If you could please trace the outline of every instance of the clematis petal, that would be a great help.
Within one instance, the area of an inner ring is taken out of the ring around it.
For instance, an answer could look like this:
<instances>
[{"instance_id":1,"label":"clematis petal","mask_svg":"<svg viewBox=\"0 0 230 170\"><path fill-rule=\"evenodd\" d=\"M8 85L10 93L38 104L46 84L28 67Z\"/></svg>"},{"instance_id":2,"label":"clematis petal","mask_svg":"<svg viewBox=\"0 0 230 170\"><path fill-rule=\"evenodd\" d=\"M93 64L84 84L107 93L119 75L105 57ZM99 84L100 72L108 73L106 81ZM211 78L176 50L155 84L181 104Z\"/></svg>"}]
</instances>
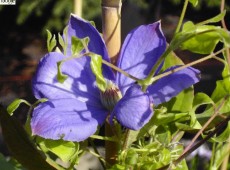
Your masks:
<instances>
[{"instance_id":1,"label":"clematis petal","mask_svg":"<svg viewBox=\"0 0 230 170\"><path fill-rule=\"evenodd\" d=\"M145 78L149 73L151 69L162 54L165 50L166 46L166 41L161 29L161 25L159 21L149 25L143 25L130 32L127 36L122 46L120 57L118 61L118 67L138 78L141 79ZM134 81L127 77L122 74L118 73L116 79L116 81L121 90L123 94Z\"/></svg>"},{"instance_id":2,"label":"clematis petal","mask_svg":"<svg viewBox=\"0 0 230 170\"><path fill-rule=\"evenodd\" d=\"M90 22L83 19L73 14L71 14L70 19L68 24L67 37L67 43L68 41L67 50L67 56L71 56L71 37L74 36L81 38L89 37L90 39L88 46L89 51L101 55L103 59L109 62L111 62L110 61L106 47L104 41L101 36L99 32L97 30ZM103 65L103 73L106 78L114 80L114 75L111 68L105 65Z\"/></svg>"},{"instance_id":3,"label":"clematis petal","mask_svg":"<svg viewBox=\"0 0 230 170\"><path fill-rule=\"evenodd\" d=\"M152 97L153 103L156 106L164 102L166 102L170 100L170 99L174 97L178 94L183 90L189 87L198 82L199 82L200 78L200 71L191 67L188 67L184 69L167 76L160 79L155 83L153 85L149 86L147 90L148 90L151 97ZM175 69L177 67L172 67L169 69L165 71L167 71Z\"/></svg>"},{"instance_id":4,"label":"clematis petal","mask_svg":"<svg viewBox=\"0 0 230 170\"><path fill-rule=\"evenodd\" d=\"M85 57L74 59L64 62L61 68L62 72L69 76L64 83L58 82L57 77L57 62L62 60L66 57L62 53L52 52L43 57L38 66L37 71L32 81L33 89L36 98L60 99L63 98L76 98L83 101L91 102L91 104L100 105L100 98L99 91L95 84L95 77L92 72L90 66L90 57Z\"/></svg>"},{"instance_id":5,"label":"clematis petal","mask_svg":"<svg viewBox=\"0 0 230 170\"><path fill-rule=\"evenodd\" d=\"M47 102L39 104L39 106L35 108L32 116L31 123L32 135L38 135L44 138L52 139L56 140L61 139L69 141L75 141L79 142L84 140L95 133L97 129L97 126L102 124L105 120L107 115L107 111L102 108L93 106L87 103L74 99L60 99L56 100L51 100Z\"/></svg>"},{"instance_id":6,"label":"clematis petal","mask_svg":"<svg viewBox=\"0 0 230 170\"><path fill-rule=\"evenodd\" d=\"M122 99L118 102L113 111L110 117L110 123L112 123L112 120L114 116L115 116L118 121L119 121L121 125L125 126L127 128L134 130L138 130L144 126L149 120L152 116L153 115L153 111L151 108L151 104L148 95L141 91L141 90L140 86L136 85L132 85L126 92L126 93Z\"/></svg>"}]
</instances>

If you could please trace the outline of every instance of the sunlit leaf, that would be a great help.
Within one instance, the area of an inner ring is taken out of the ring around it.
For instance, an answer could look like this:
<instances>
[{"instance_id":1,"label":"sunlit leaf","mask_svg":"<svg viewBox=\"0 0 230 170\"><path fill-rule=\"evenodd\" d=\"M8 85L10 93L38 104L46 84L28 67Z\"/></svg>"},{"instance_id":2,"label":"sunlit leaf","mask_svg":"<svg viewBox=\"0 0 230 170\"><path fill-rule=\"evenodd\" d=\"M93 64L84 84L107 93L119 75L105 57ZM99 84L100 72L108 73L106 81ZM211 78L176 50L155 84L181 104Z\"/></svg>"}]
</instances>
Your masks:
<instances>
[{"instance_id":1,"label":"sunlit leaf","mask_svg":"<svg viewBox=\"0 0 230 170\"><path fill-rule=\"evenodd\" d=\"M184 117L190 116L189 115L189 113L188 112L184 113L174 113L158 114L156 111L156 114L154 116L155 119L153 121L154 124L158 126L161 125L167 125L167 124L178 120Z\"/></svg>"},{"instance_id":2,"label":"sunlit leaf","mask_svg":"<svg viewBox=\"0 0 230 170\"><path fill-rule=\"evenodd\" d=\"M161 143L167 145L170 143L171 139L171 133L167 126L158 126L155 132L156 134L156 139Z\"/></svg>"},{"instance_id":3,"label":"sunlit leaf","mask_svg":"<svg viewBox=\"0 0 230 170\"><path fill-rule=\"evenodd\" d=\"M194 96L194 92L193 87L189 87L191 88L186 89L179 93L176 97L172 98L169 102L163 104L163 106L165 106L167 108L168 112L186 112L191 110L192 109L192 105Z\"/></svg>"},{"instance_id":4,"label":"sunlit leaf","mask_svg":"<svg viewBox=\"0 0 230 170\"><path fill-rule=\"evenodd\" d=\"M210 97L204 93L197 93L195 96L194 100L193 101L193 108L194 112L199 106L210 104L214 105L214 103Z\"/></svg>"},{"instance_id":5,"label":"sunlit leaf","mask_svg":"<svg viewBox=\"0 0 230 170\"><path fill-rule=\"evenodd\" d=\"M98 88L102 91L104 92L106 89L106 82L102 73L102 57L100 55L94 54L90 54L91 58L91 62L90 63L91 69L95 76L96 76L96 80Z\"/></svg>"},{"instance_id":6,"label":"sunlit leaf","mask_svg":"<svg viewBox=\"0 0 230 170\"><path fill-rule=\"evenodd\" d=\"M198 130L199 129L201 128L199 128L197 129L189 125L184 123L179 122L175 122L176 127L180 130L193 133L193 132L197 132Z\"/></svg>"},{"instance_id":7,"label":"sunlit leaf","mask_svg":"<svg viewBox=\"0 0 230 170\"><path fill-rule=\"evenodd\" d=\"M66 55L67 51L68 41L67 30L68 32L68 27L65 27L64 31L63 29L63 42L60 41L60 43L62 46L63 50L63 54Z\"/></svg>"},{"instance_id":8,"label":"sunlit leaf","mask_svg":"<svg viewBox=\"0 0 230 170\"><path fill-rule=\"evenodd\" d=\"M13 115L13 113L20 105L20 104L24 103L29 106L31 106L31 104L27 101L23 99L15 99L9 106L8 104L7 111L10 115Z\"/></svg>"},{"instance_id":9,"label":"sunlit leaf","mask_svg":"<svg viewBox=\"0 0 230 170\"><path fill-rule=\"evenodd\" d=\"M180 37L181 36L191 36L188 40L184 41L181 45L181 48L184 49L189 50L195 53L203 54L207 54L211 53L215 49L216 45L219 41L229 44L230 40L228 33L223 29L219 27L210 25L192 25L191 21L184 24Z\"/></svg>"},{"instance_id":10,"label":"sunlit leaf","mask_svg":"<svg viewBox=\"0 0 230 170\"><path fill-rule=\"evenodd\" d=\"M58 41L64 51L65 48L65 43L62 36L61 37L60 33L58 33L58 38L57 36Z\"/></svg>"},{"instance_id":11,"label":"sunlit leaf","mask_svg":"<svg viewBox=\"0 0 230 170\"><path fill-rule=\"evenodd\" d=\"M204 21L196 25L203 25L207 24L214 23L221 21L224 17L226 13L226 10L225 10L219 14L218 15L214 17Z\"/></svg>"},{"instance_id":12,"label":"sunlit leaf","mask_svg":"<svg viewBox=\"0 0 230 170\"><path fill-rule=\"evenodd\" d=\"M220 27L212 25L194 25L190 20L183 25L183 27L182 31L176 34L170 44L169 48L173 50L174 50L179 47L180 47L185 50L185 49L195 53L204 54L209 54L213 51L216 46L217 42L222 42L229 47L230 43L230 37L228 32Z\"/></svg>"},{"instance_id":13,"label":"sunlit leaf","mask_svg":"<svg viewBox=\"0 0 230 170\"><path fill-rule=\"evenodd\" d=\"M162 71L164 71L169 68L176 65L184 65L183 61L173 52L171 52L165 59L162 69Z\"/></svg>"},{"instance_id":14,"label":"sunlit leaf","mask_svg":"<svg viewBox=\"0 0 230 170\"><path fill-rule=\"evenodd\" d=\"M228 124L225 130L219 135L215 137L212 137L211 140L215 142L225 142L229 140L230 138L230 122L228 122Z\"/></svg>"},{"instance_id":15,"label":"sunlit leaf","mask_svg":"<svg viewBox=\"0 0 230 170\"><path fill-rule=\"evenodd\" d=\"M56 45L55 35L54 37L48 29L47 31L47 48L48 52L51 52Z\"/></svg>"},{"instance_id":16,"label":"sunlit leaf","mask_svg":"<svg viewBox=\"0 0 230 170\"><path fill-rule=\"evenodd\" d=\"M49 151L53 153L59 157L62 161L67 162L71 160L76 153L78 153L79 149L79 145L78 143L70 142L71 141L55 140L43 139L39 138L38 142L40 146L45 152Z\"/></svg>"},{"instance_id":17,"label":"sunlit leaf","mask_svg":"<svg viewBox=\"0 0 230 170\"><path fill-rule=\"evenodd\" d=\"M64 82L68 77L68 76L62 73L61 68L61 67L63 63L63 61L59 61L58 63L57 61L57 66L58 70L57 75L57 79L60 83L64 83Z\"/></svg>"},{"instance_id":18,"label":"sunlit leaf","mask_svg":"<svg viewBox=\"0 0 230 170\"><path fill-rule=\"evenodd\" d=\"M190 4L191 2L193 6L196 7L198 3L198 0L189 0Z\"/></svg>"},{"instance_id":19,"label":"sunlit leaf","mask_svg":"<svg viewBox=\"0 0 230 170\"><path fill-rule=\"evenodd\" d=\"M88 37L81 39L80 39L76 37L72 37L71 46L72 55L76 55L80 53L84 48L88 46L89 40L89 38Z\"/></svg>"},{"instance_id":20,"label":"sunlit leaf","mask_svg":"<svg viewBox=\"0 0 230 170\"><path fill-rule=\"evenodd\" d=\"M94 21L90 21L90 23L95 29L96 27L96 25Z\"/></svg>"}]
</instances>

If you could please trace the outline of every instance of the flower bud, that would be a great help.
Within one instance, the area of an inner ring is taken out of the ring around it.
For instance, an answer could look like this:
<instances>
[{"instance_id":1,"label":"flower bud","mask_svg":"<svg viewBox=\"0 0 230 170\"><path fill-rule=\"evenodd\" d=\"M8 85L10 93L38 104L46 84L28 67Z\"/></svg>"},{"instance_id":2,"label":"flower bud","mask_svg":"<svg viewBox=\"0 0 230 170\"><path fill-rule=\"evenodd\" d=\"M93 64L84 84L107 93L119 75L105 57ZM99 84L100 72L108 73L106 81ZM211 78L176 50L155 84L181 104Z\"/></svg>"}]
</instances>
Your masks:
<instances>
[{"instance_id":1,"label":"flower bud","mask_svg":"<svg viewBox=\"0 0 230 170\"><path fill-rule=\"evenodd\" d=\"M110 81L108 81L106 90L104 92L100 91L100 95L101 101L104 107L110 111L112 111L117 102L122 98L122 95L118 87Z\"/></svg>"}]
</instances>

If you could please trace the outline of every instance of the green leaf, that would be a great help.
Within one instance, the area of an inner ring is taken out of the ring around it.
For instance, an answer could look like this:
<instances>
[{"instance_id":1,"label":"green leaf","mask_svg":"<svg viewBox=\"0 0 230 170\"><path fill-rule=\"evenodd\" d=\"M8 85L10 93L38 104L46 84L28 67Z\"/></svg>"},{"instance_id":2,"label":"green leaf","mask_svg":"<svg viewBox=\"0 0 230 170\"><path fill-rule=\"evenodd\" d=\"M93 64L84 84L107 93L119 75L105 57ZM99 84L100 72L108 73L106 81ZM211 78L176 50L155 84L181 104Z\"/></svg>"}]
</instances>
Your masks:
<instances>
[{"instance_id":1,"label":"green leaf","mask_svg":"<svg viewBox=\"0 0 230 170\"><path fill-rule=\"evenodd\" d=\"M0 107L0 122L2 129L2 133L5 141L14 158L16 158L23 166L29 170L39 170L43 169L50 170L55 170L55 168L51 166L45 161L45 157L44 156L41 152L36 149L36 147L29 138L23 127L21 125L14 117L9 115L5 109L1 106Z\"/></svg>"},{"instance_id":2,"label":"green leaf","mask_svg":"<svg viewBox=\"0 0 230 170\"><path fill-rule=\"evenodd\" d=\"M71 160L79 151L79 143L69 142L71 141L56 140L52 140L39 138L38 142L40 146L45 152L49 151L53 153L59 157L62 161L67 162Z\"/></svg>"},{"instance_id":3,"label":"green leaf","mask_svg":"<svg viewBox=\"0 0 230 170\"><path fill-rule=\"evenodd\" d=\"M67 34L68 28L67 25L63 31L63 37L66 37L62 40L65 42L61 42L60 40L60 43L62 46L64 53L64 55L66 55L68 43L68 38ZM61 38L62 38L62 37L61 36ZM59 39L60 39L60 38L59 37Z\"/></svg>"},{"instance_id":4,"label":"green leaf","mask_svg":"<svg viewBox=\"0 0 230 170\"><path fill-rule=\"evenodd\" d=\"M169 68L176 65L184 65L184 64L180 58L173 52L171 52L165 59L162 69L162 71L164 71Z\"/></svg>"},{"instance_id":5,"label":"green leaf","mask_svg":"<svg viewBox=\"0 0 230 170\"><path fill-rule=\"evenodd\" d=\"M195 53L204 54L208 54L214 51L216 45L219 41L219 35L213 32L209 33L206 33L202 35L197 35L196 37L192 38L189 40L183 43L181 47L184 50L188 50Z\"/></svg>"},{"instance_id":6,"label":"green leaf","mask_svg":"<svg viewBox=\"0 0 230 170\"><path fill-rule=\"evenodd\" d=\"M90 23L95 29L96 27L96 25L94 21L90 21Z\"/></svg>"},{"instance_id":7,"label":"green leaf","mask_svg":"<svg viewBox=\"0 0 230 170\"><path fill-rule=\"evenodd\" d=\"M222 29L220 27L208 25L191 25L191 22L188 23L185 23L182 32L189 34L185 36L187 36L190 34L192 37L185 41L181 44L181 48L185 50L185 49L195 53L203 54L207 54L211 53L215 49L216 45L219 41L226 42L228 45L230 41L229 39L229 35ZM190 30L188 30L188 27L190 27ZM193 27L193 31L192 29Z\"/></svg>"},{"instance_id":8,"label":"green leaf","mask_svg":"<svg viewBox=\"0 0 230 170\"><path fill-rule=\"evenodd\" d=\"M198 0L189 0L190 4L191 2L193 6L196 7L198 3Z\"/></svg>"},{"instance_id":9,"label":"green leaf","mask_svg":"<svg viewBox=\"0 0 230 170\"><path fill-rule=\"evenodd\" d=\"M197 129L187 124L186 124L179 122L175 122L176 127L180 130L192 133L195 132L199 131L197 130L201 128L197 128Z\"/></svg>"},{"instance_id":10,"label":"green leaf","mask_svg":"<svg viewBox=\"0 0 230 170\"><path fill-rule=\"evenodd\" d=\"M225 80L220 80L216 82L216 87L211 97L212 101L215 102L215 107L211 106L213 105L207 107L203 113L199 114L196 115L197 119L200 123L202 125L207 122L207 121L215 112L215 108L219 108L218 111L218 113L223 115L226 116L230 116L230 82L228 77L226 78L223 79ZM209 128L211 128L217 125L222 119L221 117L217 116L212 122L209 126Z\"/></svg>"},{"instance_id":11,"label":"green leaf","mask_svg":"<svg viewBox=\"0 0 230 170\"><path fill-rule=\"evenodd\" d=\"M31 106L31 104L25 100L23 99L15 99L7 108L7 112L11 115L13 115L13 112L18 108L21 103L25 103L26 105Z\"/></svg>"},{"instance_id":12,"label":"green leaf","mask_svg":"<svg viewBox=\"0 0 230 170\"><path fill-rule=\"evenodd\" d=\"M47 48L48 52L51 52L56 45L56 41L54 37L56 36L52 36L51 32L49 30L45 30L47 31Z\"/></svg>"},{"instance_id":13,"label":"green leaf","mask_svg":"<svg viewBox=\"0 0 230 170\"><path fill-rule=\"evenodd\" d=\"M227 59L228 61L226 52L222 53L224 54L225 60L226 60L224 64L224 68L222 74L223 79L225 80L228 85L228 82L230 82L230 67L228 66Z\"/></svg>"},{"instance_id":14,"label":"green leaf","mask_svg":"<svg viewBox=\"0 0 230 170\"><path fill-rule=\"evenodd\" d=\"M221 41L222 42L227 46L229 46L230 44L230 37L227 31L217 26L209 25L194 25L191 21L184 23L182 31L176 34L171 42L169 47L171 50L175 50L176 48L180 47L185 50L185 49L195 53L204 54L210 54L214 49L217 43Z\"/></svg>"},{"instance_id":15,"label":"green leaf","mask_svg":"<svg viewBox=\"0 0 230 170\"><path fill-rule=\"evenodd\" d=\"M91 56L91 60L90 64L92 72L93 72L96 77L96 79L97 85L100 90L104 92L106 89L106 82L103 76L102 71L102 57L100 55L93 53L91 53L90 56Z\"/></svg>"},{"instance_id":16,"label":"green leaf","mask_svg":"<svg viewBox=\"0 0 230 170\"><path fill-rule=\"evenodd\" d=\"M223 79L225 80L220 80L216 82L216 87L211 97L215 103L216 102L217 102L221 100L228 95L230 95L230 80L229 82L228 78Z\"/></svg>"},{"instance_id":17,"label":"green leaf","mask_svg":"<svg viewBox=\"0 0 230 170\"><path fill-rule=\"evenodd\" d=\"M204 93L197 93L194 98L193 103L193 109L191 110L195 111L199 106L204 105L210 104L214 105L214 103L210 97Z\"/></svg>"},{"instance_id":18,"label":"green leaf","mask_svg":"<svg viewBox=\"0 0 230 170\"><path fill-rule=\"evenodd\" d=\"M157 112L155 112L154 116L153 123L158 126L162 125L166 125L170 123L178 120L185 117L189 116L189 113L188 112L184 113L170 113L160 114Z\"/></svg>"},{"instance_id":19,"label":"green leaf","mask_svg":"<svg viewBox=\"0 0 230 170\"><path fill-rule=\"evenodd\" d=\"M193 103L193 107L191 111L191 124L194 129L200 129L201 127L200 123L199 122L197 117L198 117L202 114L196 114L196 110L201 106L206 105L210 105L210 103L212 107L214 107L214 103L210 97L203 93L197 93L195 96Z\"/></svg>"},{"instance_id":20,"label":"green leaf","mask_svg":"<svg viewBox=\"0 0 230 170\"><path fill-rule=\"evenodd\" d=\"M207 20L197 24L198 25L203 25L212 23L216 23L222 20L224 17L226 13L226 10L225 10L216 16Z\"/></svg>"},{"instance_id":21,"label":"green leaf","mask_svg":"<svg viewBox=\"0 0 230 170\"><path fill-rule=\"evenodd\" d=\"M179 93L176 97L172 98L169 102L163 104L163 106L167 108L168 112L177 112L175 113L182 112L187 112L191 110L192 109L192 105L194 96L194 92L193 87L189 87L191 88L186 89Z\"/></svg>"},{"instance_id":22,"label":"green leaf","mask_svg":"<svg viewBox=\"0 0 230 170\"><path fill-rule=\"evenodd\" d=\"M167 126L158 126L155 132L156 133L156 137L157 141L158 141L163 144L168 145L170 142L172 137L170 131Z\"/></svg>"},{"instance_id":23,"label":"green leaf","mask_svg":"<svg viewBox=\"0 0 230 170\"><path fill-rule=\"evenodd\" d=\"M58 73L57 74L57 79L60 83L64 83L64 82L68 77L68 76L62 73L61 68L62 65L64 61L61 61L57 62Z\"/></svg>"},{"instance_id":24,"label":"green leaf","mask_svg":"<svg viewBox=\"0 0 230 170\"><path fill-rule=\"evenodd\" d=\"M81 39L80 39L76 37L72 37L71 46L72 55L78 55L82 50L88 46L89 41L89 37L88 37Z\"/></svg>"},{"instance_id":25,"label":"green leaf","mask_svg":"<svg viewBox=\"0 0 230 170\"><path fill-rule=\"evenodd\" d=\"M211 140L215 142L225 142L230 139L230 122L228 122L228 126L227 127L221 134L216 137L212 137Z\"/></svg>"},{"instance_id":26,"label":"green leaf","mask_svg":"<svg viewBox=\"0 0 230 170\"><path fill-rule=\"evenodd\" d=\"M58 33L58 37L56 37L63 50L65 49L65 45L66 46L62 36L61 37L60 33Z\"/></svg>"},{"instance_id":27,"label":"green leaf","mask_svg":"<svg viewBox=\"0 0 230 170\"><path fill-rule=\"evenodd\" d=\"M230 98L228 97L226 98L224 98L215 103L215 107L207 107L207 108L204 112L200 114L196 114L197 119L201 125L205 124L208 120L215 112L215 108L219 108L220 107L220 109L218 111L218 113L224 116L230 116L230 111L229 113L230 107L229 102L230 104ZM209 125L207 129L213 128L214 127L218 124L223 120L223 118L219 116L215 117L214 119Z\"/></svg>"}]
</instances>

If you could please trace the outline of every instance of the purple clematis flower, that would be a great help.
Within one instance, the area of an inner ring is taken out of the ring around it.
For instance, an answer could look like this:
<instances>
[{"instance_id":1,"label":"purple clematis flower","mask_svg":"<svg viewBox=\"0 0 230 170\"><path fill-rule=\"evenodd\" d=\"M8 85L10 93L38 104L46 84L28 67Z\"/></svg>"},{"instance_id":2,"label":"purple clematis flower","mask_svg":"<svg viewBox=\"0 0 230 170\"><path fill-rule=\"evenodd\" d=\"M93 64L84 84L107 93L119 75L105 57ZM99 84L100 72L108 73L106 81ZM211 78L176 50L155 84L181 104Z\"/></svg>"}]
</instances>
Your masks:
<instances>
[{"instance_id":1,"label":"purple clematis flower","mask_svg":"<svg viewBox=\"0 0 230 170\"><path fill-rule=\"evenodd\" d=\"M57 62L71 55L71 37L74 36L81 38L89 37L90 41L88 47L91 52L101 55L104 60L110 61L105 44L98 31L88 22L72 14L68 26L67 37L68 43L66 55L56 52L51 52L45 55L41 60L38 66L36 74L33 79L33 89L36 99L47 98L48 101L40 104L34 109L31 122L32 134L51 139L61 139L69 141L82 141L95 133L98 126L104 123L109 113L111 113L110 117L110 121L115 117L120 124L127 128L134 130L138 130L146 124L153 115L152 105L156 106L169 100L183 90L189 87L199 81L199 71L191 67L186 68L161 79L148 87L146 93L142 91L140 86L136 84L134 80L129 78L118 72L114 74L110 67L103 65L103 74L107 82L107 88L104 93L97 88L95 75L92 72L90 66L90 57L83 57L64 62L62 66L62 72L68 76L67 80L63 83L59 83L56 78L57 74ZM166 41L160 26L160 22L156 22L148 25L143 25L130 32L126 38L121 49L118 63L118 67L140 79L146 78L151 69L162 54L166 48Z\"/></svg>"}]
</instances>

